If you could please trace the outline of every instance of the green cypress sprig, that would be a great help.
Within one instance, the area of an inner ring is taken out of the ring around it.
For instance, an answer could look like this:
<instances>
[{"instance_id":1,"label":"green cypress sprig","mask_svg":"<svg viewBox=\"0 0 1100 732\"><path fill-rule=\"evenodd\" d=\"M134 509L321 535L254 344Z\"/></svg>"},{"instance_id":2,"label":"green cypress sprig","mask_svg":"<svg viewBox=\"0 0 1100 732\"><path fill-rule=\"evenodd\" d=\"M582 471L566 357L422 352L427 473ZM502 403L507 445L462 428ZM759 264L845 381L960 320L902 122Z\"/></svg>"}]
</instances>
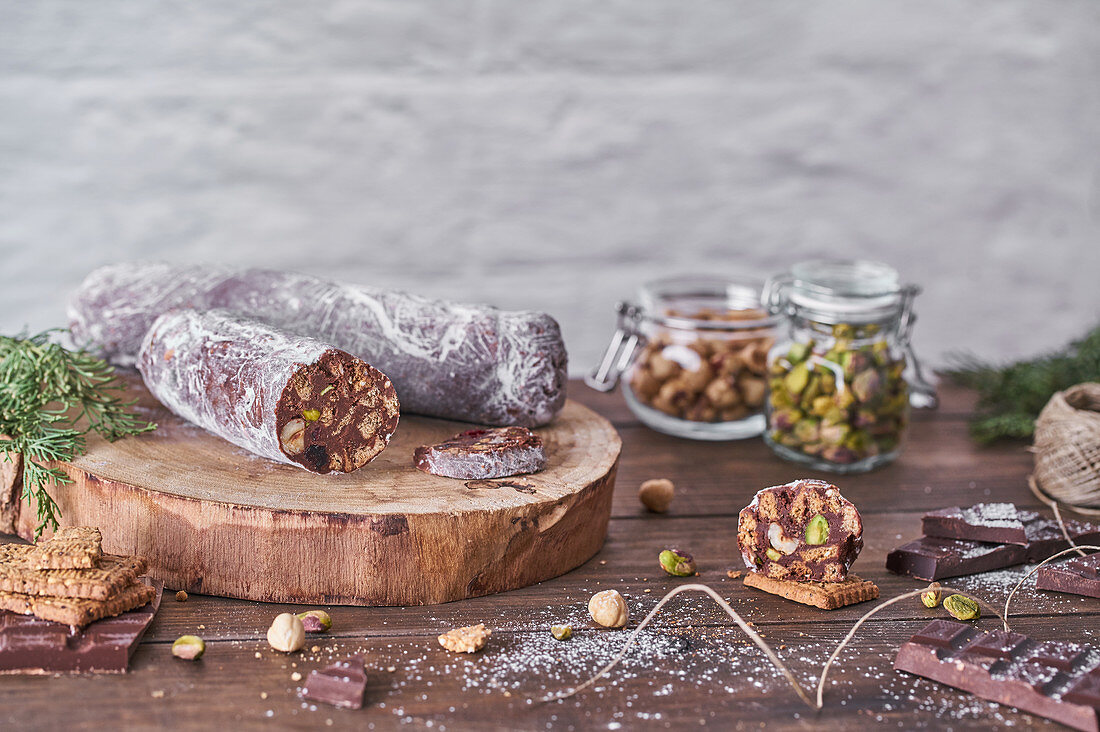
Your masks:
<instances>
[{"instance_id":1,"label":"green cypress sprig","mask_svg":"<svg viewBox=\"0 0 1100 732\"><path fill-rule=\"evenodd\" d=\"M72 482L63 470L47 465L52 461L68 461L84 453L86 449L85 435L94 431L110 441L152 430L157 426L127 411L135 402L122 400L125 385L118 381L111 366L86 352L69 350L51 340L51 334L63 331L55 329L32 335L0 336L0 448L5 462L13 462L16 455L23 456L22 498L36 505L37 518L36 539L46 527L57 528L59 509L46 487Z\"/></svg>"},{"instance_id":2,"label":"green cypress sprig","mask_svg":"<svg viewBox=\"0 0 1100 732\"><path fill-rule=\"evenodd\" d=\"M1100 381L1100 327L1096 327L1083 338L1054 353L1005 365L996 365L984 362L971 355L955 355L951 360L955 367L946 373L957 382L978 391L978 410L970 425L971 433L978 442L989 443L1002 438L1029 438L1033 435L1035 420L1052 395L1082 381Z\"/></svg>"}]
</instances>

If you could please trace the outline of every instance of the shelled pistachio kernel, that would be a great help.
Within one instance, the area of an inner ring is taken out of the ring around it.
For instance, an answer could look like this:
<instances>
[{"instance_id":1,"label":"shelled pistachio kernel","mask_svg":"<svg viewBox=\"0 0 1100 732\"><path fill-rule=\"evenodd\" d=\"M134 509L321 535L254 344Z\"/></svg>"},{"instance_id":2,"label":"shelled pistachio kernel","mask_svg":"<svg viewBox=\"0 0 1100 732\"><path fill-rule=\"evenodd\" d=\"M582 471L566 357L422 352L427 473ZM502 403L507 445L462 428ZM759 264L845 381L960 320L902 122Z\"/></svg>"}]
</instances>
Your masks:
<instances>
[{"instance_id":1,"label":"shelled pistachio kernel","mask_svg":"<svg viewBox=\"0 0 1100 732\"><path fill-rule=\"evenodd\" d=\"M937 582L932 582L929 586L920 596L922 603L929 608L935 608L940 604L942 597L941 585Z\"/></svg>"},{"instance_id":2,"label":"shelled pistachio kernel","mask_svg":"<svg viewBox=\"0 0 1100 732\"><path fill-rule=\"evenodd\" d=\"M971 620L980 618L980 608L977 602L973 599L961 594L953 594L943 600L943 606L952 616L959 620Z\"/></svg>"},{"instance_id":3,"label":"shelled pistachio kernel","mask_svg":"<svg viewBox=\"0 0 1100 732\"><path fill-rule=\"evenodd\" d=\"M191 635L185 635L178 638L172 645L172 656L185 660L197 660L201 658L205 651L205 642L199 637Z\"/></svg>"},{"instance_id":4,"label":"shelled pistachio kernel","mask_svg":"<svg viewBox=\"0 0 1100 732\"><path fill-rule=\"evenodd\" d=\"M302 622L305 632L310 633L319 633L328 631L332 626L332 620L328 613L322 610L312 610L297 614L297 616Z\"/></svg>"},{"instance_id":5,"label":"shelled pistachio kernel","mask_svg":"<svg viewBox=\"0 0 1100 732\"><path fill-rule=\"evenodd\" d=\"M696 572L696 565L692 555L675 548L663 550L658 557L661 566L668 574L681 577L694 575Z\"/></svg>"},{"instance_id":6,"label":"shelled pistachio kernel","mask_svg":"<svg viewBox=\"0 0 1100 732\"><path fill-rule=\"evenodd\" d=\"M309 422L314 422L320 419L320 411L316 409L306 409L301 412L303 419Z\"/></svg>"},{"instance_id":7,"label":"shelled pistachio kernel","mask_svg":"<svg viewBox=\"0 0 1100 732\"><path fill-rule=\"evenodd\" d=\"M572 636L572 628L568 625L555 625L550 627L551 636L560 641L569 640Z\"/></svg>"},{"instance_id":8,"label":"shelled pistachio kernel","mask_svg":"<svg viewBox=\"0 0 1100 732\"><path fill-rule=\"evenodd\" d=\"M768 548L765 553L768 558L773 561L779 561L782 555L779 551L773 548Z\"/></svg>"},{"instance_id":9,"label":"shelled pistachio kernel","mask_svg":"<svg viewBox=\"0 0 1100 732\"><path fill-rule=\"evenodd\" d=\"M826 543L828 539L830 531L828 521L822 514L817 514L808 523L805 532L805 539L807 544L812 545L822 545Z\"/></svg>"}]
</instances>

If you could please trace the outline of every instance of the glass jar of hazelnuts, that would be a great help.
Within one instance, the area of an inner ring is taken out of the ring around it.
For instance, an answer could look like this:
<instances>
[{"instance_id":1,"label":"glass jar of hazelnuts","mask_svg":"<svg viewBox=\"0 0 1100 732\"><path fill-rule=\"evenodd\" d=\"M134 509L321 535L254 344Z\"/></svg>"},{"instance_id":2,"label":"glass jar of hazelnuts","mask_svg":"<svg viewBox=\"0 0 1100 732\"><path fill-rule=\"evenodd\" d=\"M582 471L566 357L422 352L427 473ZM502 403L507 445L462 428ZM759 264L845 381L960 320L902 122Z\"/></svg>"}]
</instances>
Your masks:
<instances>
[{"instance_id":1,"label":"glass jar of hazelnuts","mask_svg":"<svg viewBox=\"0 0 1100 732\"><path fill-rule=\"evenodd\" d=\"M730 440L758 436L764 429L767 355L774 342L776 326L782 317L767 313L761 306L762 281L742 278L699 277L666 278L646 283L639 289L637 303L618 302L618 327L598 367L585 379L589 386L602 391L611 391L622 376L625 399L635 415L648 426L663 433L699 440Z\"/></svg>"},{"instance_id":2,"label":"glass jar of hazelnuts","mask_svg":"<svg viewBox=\"0 0 1100 732\"><path fill-rule=\"evenodd\" d=\"M769 280L763 298L770 313L787 316L788 333L775 344L768 357L767 428L764 441L781 457L822 470L840 473L864 472L893 461L900 453L908 426L910 405L935 406L935 389L924 379L909 340L915 317L912 306L919 287L900 285L897 271L884 264L860 260L818 260L799 263L786 274Z\"/></svg>"}]
</instances>

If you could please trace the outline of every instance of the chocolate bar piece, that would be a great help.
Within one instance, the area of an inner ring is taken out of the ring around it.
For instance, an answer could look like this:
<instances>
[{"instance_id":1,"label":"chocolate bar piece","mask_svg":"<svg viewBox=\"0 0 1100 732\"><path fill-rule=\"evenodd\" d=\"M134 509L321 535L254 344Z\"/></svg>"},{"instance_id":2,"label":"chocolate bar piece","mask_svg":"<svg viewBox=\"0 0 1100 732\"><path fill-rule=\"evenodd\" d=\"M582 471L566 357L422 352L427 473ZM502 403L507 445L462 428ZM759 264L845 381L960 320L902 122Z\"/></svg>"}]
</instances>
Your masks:
<instances>
[{"instance_id":1,"label":"chocolate bar piece","mask_svg":"<svg viewBox=\"0 0 1100 732\"><path fill-rule=\"evenodd\" d=\"M302 698L320 702L343 708L360 709L363 705L367 679L361 659L357 657L335 663L322 669L311 671L299 693Z\"/></svg>"},{"instance_id":2,"label":"chocolate bar piece","mask_svg":"<svg viewBox=\"0 0 1100 732\"><path fill-rule=\"evenodd\" d=\"M738 543L745 563L749 570L777 579L800 581L809 580L831 582L842 582L863 546L861 517L853 504L844 498L837 487L820 480L800 480L784 485L767 488L758 492L750 504L739 512L738 529Z\"/></svg>"},{"instance_id":3,"label":"chocolate bar piece","mask_svg":"<svg viewBox=\"0 0 1100 732\"><path fill-rule=\"evenodd\" d=\"M67 625L0 610L0 674L43 674L93 672L108 673L124 673L133 654L155 615L161 601L163 582L143 580L152 586L154 593L152 600L142 607L111 618L100 620L74 633Z\"/></svg>"},{"instance_id":4,"label":"chocolate bar piece","mask_svg":"<svg viewBox=\"0 0 1100 732\"><path fill-rule=\"evenodd\" d=\"M1039 569L1036 575L1036 588L1100 598L1100 554L1093 554L1085 557L1078 557L1062 562L1045 566Z\"/></svg>"},{"instance_id":5,"label":"chocolate bar piece","mask_svg":"<svg viewBox=\"0 0 1100 732\"><path fill-rule=\"evenodd\" d=\"M1100 712L1100 671L1098 650L1075 644L1037 641L1020 634L998 630L983 632L969 625L945 620L934 620L900 648L894 663L896 670L915 674L971 693L988 700L1018 708L1080 730L1097 731Z\"/></svg>"},{"instance_id":6,"label":"chocolate bar piece","mask_svg":"<svg viewBox=\"0 0 1100 732\"><path fill-rule=\"evenodd\" d=\"M935 510L925 514L922 519L922 530L925 536L997 543L1027 544L1027 539L1024 524L1015 505L1011 503L981 503L967 508L953 507Z\"/></svg>"},{"instance_id":7,"label":"chocolate bar piece","mask_svg":"<svg viewBox=\"0 0 1100 732\"><path fill-rule=\"evenodd\" d=\"M1018 511L1018 516L1024 528L1026 539L1025 544L1003 544L933 537L923 537L899 547L888 554L886 564L888 570L926 580L934 580L1000 569L1019 564L1038 562L1070 546L1056 521L1031 511ZM1077 544L1095 544L1100 538L1100 527L1079 521L1066 521L1067 531Z\"/></svg>"},{"instance_id":8,"label":"chocolate bar piece","mask_svg":"<svg viewBox=\"0 0 1100 732\"><path fill-rule=\"evenodd\" d=\"M70 300L69 313L74 341L119 365L134 365L145 333L158 316L174 308L223 309L328 343L372 364L393 380L403 408L409 412L496 426L516 425L534 427L549 423L564 405L567 377L567 355L558 323L546 313L531 311L504 311L488 306L434 300L402 292L332 281L295 273L201 265L181 266L153 263L126 263L103 267L90 274Z\"/></svg>"},{"instance_id":9,"label":"chocolate bar piece","mask_svg":"<svg viewBox=\"0 0 1100 732\"><path fill-rule=\"evenodd\" d=\"M423 471L444 477L463 479L484 479L505 477L536 472L545 467L547 459L545 448L540 437L525 427L503 427L491 429L469 430L438 444L418 447L414 452L414 466Z\"/></svg>"},{"instance_id":10,"label":"chocolate bar piece","mask_svg":"<svg viewBox=\"0 0 1100 732\"><path fill-rule=\"evenodd\" d=\"M96 567L84 569L27 569L24 564L33 563L34 546L4 543L0 548L0 591L36 595L107 600L124 588L134 583L137 577L145 571L145 560L139 557L127 557L108 555L101 556Z\"/></svg>"},{"instance_id":11,"label":"chocolate bar piece","mask_svg":"<svg viewBox=\"0 0 1100 732\"><path fill-rule=\"evenodd\" d=\"M181 310L163 314L149 329L137 363L149 391L176 414L262 457L301 467L314 473L351 472L374 459L387 445L399 421L399 402L393 385L386 376L366 362L319 341L280 330L222 311Z\"/></svg>"},{"instance_id":12,"label":"chocolate bar piece","mask_svg":"<svg viewBox=\"0 0 1100 732\"><path fill-rule=\"evenodd\" d=\"M827 610L831 610L879 598L879 588L873 583L850 573L843 582L823 582L779 580L754 572L748 572L743 581L744 586L755 588L803 604Z\"/></svg>"},{"instance_id":13,"label":"chocolate bar piece","mask_svg":"<svg viewBox=\"0 0 1100 732\"><path fill-rule=\"evenodd\" d=\"M52 537L34 546L33 550L25 559L27 567L37 569L94 568L102 554L101 547L101 532L97 527L79 526L77 527L63 527L56 530Z\"/></svg>"},{"instance_id":14,"label":"chocolate bar piece","mask_svg":"<svg viewBox=\"0 0 1100 732\"><path fill-rule=\"evenodd\" d=\"M889 553L886 560L886 568L893 572L931 581L951 577L989 571L1023 563L1027 560L1027 547L1014 544L995 544L929 537L923 537L898 547Z\"/></svg>"}]
</instances>

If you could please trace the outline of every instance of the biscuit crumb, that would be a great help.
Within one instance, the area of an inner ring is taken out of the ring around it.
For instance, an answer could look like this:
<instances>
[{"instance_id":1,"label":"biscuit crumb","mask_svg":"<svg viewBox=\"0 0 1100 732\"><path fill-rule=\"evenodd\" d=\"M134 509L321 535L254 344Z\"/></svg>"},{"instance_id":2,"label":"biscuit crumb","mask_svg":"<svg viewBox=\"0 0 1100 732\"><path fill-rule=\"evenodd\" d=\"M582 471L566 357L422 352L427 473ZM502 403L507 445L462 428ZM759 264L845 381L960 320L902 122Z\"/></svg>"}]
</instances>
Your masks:
<instances>
[{"instance_id":1,"label":"biscuit crumb","mask_svg":"<svg viewBox=\"0 0 1100 732\"><path fill-rule=\"evenodd\" d=\"M155 690L151 692L152 698L162 698L166 695L164 690Z\"/></svg>"},{"instance_id":2,"label":"biscuit crumb","mask_svg":"<svg viewBox=\"0 0 1100 732\"><path fill-rule=\"evenodd\" d=\"M438 640L441 646L450 651L472 653L483 649L491 633L491 630L486 629L483 623L452 630L439 636Z\"/></svg>"}]
</instances>

